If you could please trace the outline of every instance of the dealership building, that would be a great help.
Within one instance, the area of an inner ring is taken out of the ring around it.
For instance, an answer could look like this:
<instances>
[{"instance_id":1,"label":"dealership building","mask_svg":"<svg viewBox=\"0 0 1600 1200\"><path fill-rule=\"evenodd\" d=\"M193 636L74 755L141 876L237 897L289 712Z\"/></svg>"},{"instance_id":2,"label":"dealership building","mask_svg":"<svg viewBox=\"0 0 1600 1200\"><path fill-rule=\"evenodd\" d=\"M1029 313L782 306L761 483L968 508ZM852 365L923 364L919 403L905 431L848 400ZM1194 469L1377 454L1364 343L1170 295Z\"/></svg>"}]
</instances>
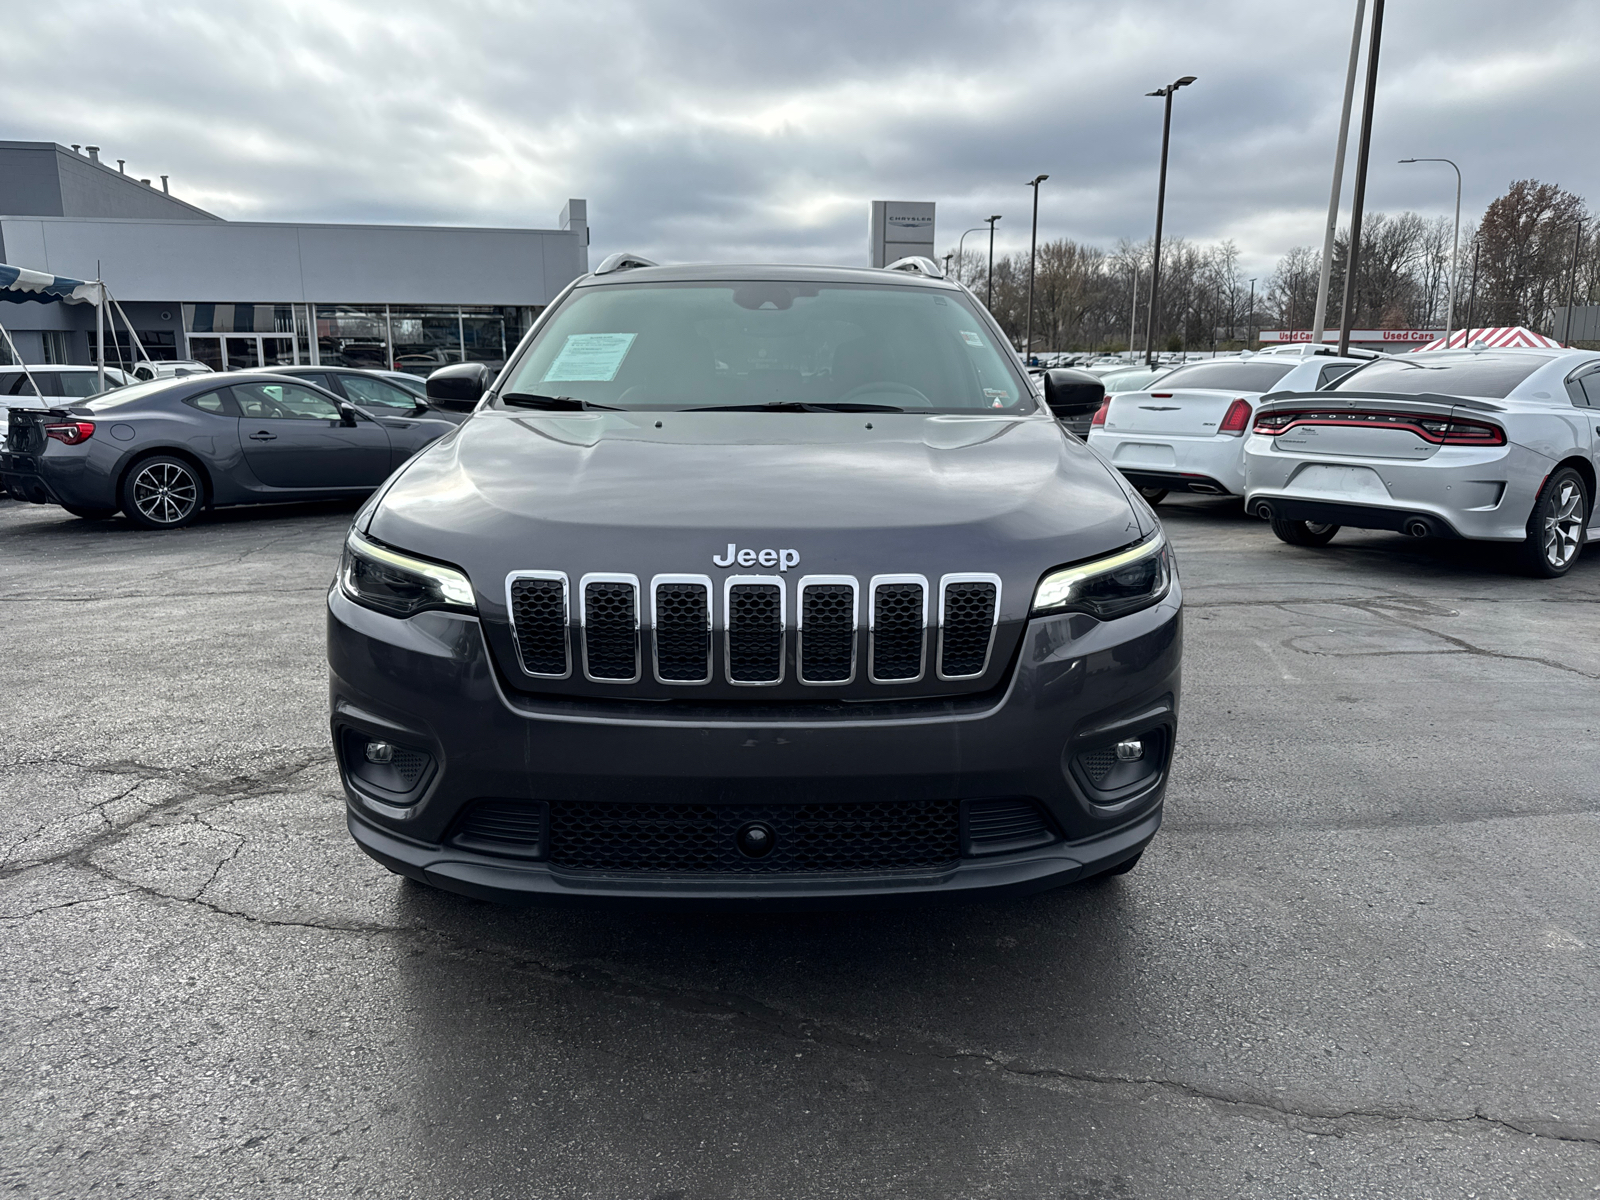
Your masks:
<instances>
[{"instance_id":1,"label":"dealership building","mask_svg":"<svg viewBox=\"0 0 1600 1200\"><path fill-rule=\"evenodd\" d=\"M302 363L401 368L421 374L445 362L469 360L499 365L538 313L567 283L588 270L589 238L585 200L569 199L554 229L279 223L227 221L169 194L166 176L157 184L100 161L98 148L0 140L0 263L83 280L103 279L150 359L197 358L220 371ZM29 302L0 306L0 317L26 362L95 363L96 321L93 306ZM107 312L106 364L131 363L136 352L121 317Z\"/></svg>"}]
</instances>

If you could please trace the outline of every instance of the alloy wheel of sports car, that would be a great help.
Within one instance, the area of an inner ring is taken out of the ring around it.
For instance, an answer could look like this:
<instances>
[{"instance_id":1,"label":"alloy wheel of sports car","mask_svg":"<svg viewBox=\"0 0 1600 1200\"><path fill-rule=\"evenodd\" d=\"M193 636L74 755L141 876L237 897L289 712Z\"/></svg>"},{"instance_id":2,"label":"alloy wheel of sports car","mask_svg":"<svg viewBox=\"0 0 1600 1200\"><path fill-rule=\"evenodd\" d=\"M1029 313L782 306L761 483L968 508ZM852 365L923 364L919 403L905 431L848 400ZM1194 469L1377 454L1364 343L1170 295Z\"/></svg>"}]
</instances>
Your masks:
<instances>
[{"instance_id":1,"label":"alloy wheel of sports car","mask_svg":"<svg viewBox=\"0 0 1600 1200\"><path fill-rule=\"evenodd\" d=\"M1576 471L1569 468L1557 472L1548 480L1534 508L1524 549L1525 564L1537 577L1556 578L1566 574L1576 561L1582 546L1588 521L1589 505L1583 481Z\"/></svg>"},{"instance_id":2,"label":"alloy wheel of sports car","mask_svg":"<svg viewBox=\"0 0 1600 1200\"><path fill-rule=\"evenodd\" d=\"M130 521L145 529L172 529L188 524L199 514L204 496L203 484L192 465L177 457L157 456L139 462L130 470L122 486L122 509Z\"/></svg>"},{"instance_id":3,"label":"alloy wheel of sports car","mask_svg":"<svg viewBox=\"0 0 1600 1200\"><path fill-rule=\"evenodd\" d=\"M1276 536L1286 543L1303 546L1322 546L1330 542L1340 529L1338 525L1301 521L1274 519L1270 522L1272 530Z\"/></svg>"}]
</instances>

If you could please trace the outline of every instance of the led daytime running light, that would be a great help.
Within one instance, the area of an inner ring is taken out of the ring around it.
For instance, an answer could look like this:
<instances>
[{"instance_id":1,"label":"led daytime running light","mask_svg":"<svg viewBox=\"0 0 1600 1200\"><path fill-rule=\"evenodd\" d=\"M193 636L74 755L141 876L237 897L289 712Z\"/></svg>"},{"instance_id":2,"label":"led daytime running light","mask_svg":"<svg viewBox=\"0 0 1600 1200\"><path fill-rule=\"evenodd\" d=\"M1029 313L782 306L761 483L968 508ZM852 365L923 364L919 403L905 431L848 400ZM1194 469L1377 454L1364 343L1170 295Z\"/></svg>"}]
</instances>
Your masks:
<instances>
[{"instance_id":1,"label":"led daytime running light","mask_svg":"<svg viewBox=\"0 0 1600 1200\"><path fill-rule=\"evenodd\" d=\"M1032 614L1036 615L1064 608L1076 599L1075 591L1081 584L1165 553L1166 545L1164 534L1159 534L1139 545L1104 558L1055 571L1046 576L1039 584L1033 600ZM1151 598L1157 600L1169 584L1163 584L1160 592Z\"/></svg>"},{"instance_id":2,"label":"led daytime running light","mask_svg":"<svg viewBox=\"0 0 1600 1200\"><path fill-rule=\"evenodd\" d=\"M434 587L444 603L471 611L476 611L476 599L470 580L461 572L452 568L399 553L364 539L352 531L347 539L346 548L349 554L382 564L396 570L418 576ZM354 599L363 599L357 594Z\"/></svg>"}]
</instances>

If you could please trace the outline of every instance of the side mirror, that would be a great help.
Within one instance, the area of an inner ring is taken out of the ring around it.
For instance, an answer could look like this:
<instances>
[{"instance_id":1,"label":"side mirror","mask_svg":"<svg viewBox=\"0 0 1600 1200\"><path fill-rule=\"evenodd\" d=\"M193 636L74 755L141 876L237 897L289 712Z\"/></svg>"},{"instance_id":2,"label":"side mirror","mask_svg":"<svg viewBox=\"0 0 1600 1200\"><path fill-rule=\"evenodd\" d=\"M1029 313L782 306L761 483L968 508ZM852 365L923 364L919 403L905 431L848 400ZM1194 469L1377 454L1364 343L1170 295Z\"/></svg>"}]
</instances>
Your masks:
<instances>
[{"instance_id":1,"label":"side mirror","mask_svg":"<svg viewBox=\"0 0 1600 1200\"><path fill-rule=\"evenodd\" d=\"M355 427L357 424L357 414L355 408L349 405L340 405L341 425L345 427Z\"/></svg>"},{"instance_id":2,"label":"side mirror","mask_svg":"<svg viewBox=\"0 0 1600 1200\"><path fill-rule=\"evenodd\" d=\"M446 365L432 372L426 380L427 401L433 406L450 411L471 412L493 381L493 375L485 364L474 362L465 362Z\"/></svg>"},{"instance_id":3,"label":"side mirror","mask_svg":"<svg viewBox=\"0 0 1600 1200\"><path fill-rule=\"evenodd\" d=\"M1102 404L1105 394L1104 385L1099 378L1089 372L1066 368L1056 368L1043 372L1046 404L1056 418L1063 419L1093 414Z\"/></svg>"}]
</instances>

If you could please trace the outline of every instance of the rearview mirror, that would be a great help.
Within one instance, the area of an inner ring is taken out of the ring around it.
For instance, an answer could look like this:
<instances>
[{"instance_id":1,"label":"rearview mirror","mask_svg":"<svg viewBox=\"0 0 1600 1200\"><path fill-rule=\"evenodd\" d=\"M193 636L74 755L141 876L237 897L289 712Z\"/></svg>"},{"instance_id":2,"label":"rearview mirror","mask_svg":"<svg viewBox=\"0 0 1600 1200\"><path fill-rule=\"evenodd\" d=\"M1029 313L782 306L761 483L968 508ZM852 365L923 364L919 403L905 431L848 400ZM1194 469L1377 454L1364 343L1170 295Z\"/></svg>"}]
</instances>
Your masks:
<instances>
[{"instance_id":1,"label":"rearview mirror","mask_svg":"<svg viewBox=\"0 0 1600 1200\"><path fill-rule=\"evenodd\" d=\"M1057 419L1081 416L1096 412L1104 401L1105 389L1100 379L1089 372L1066 368L1058 368L1044 371L1044 383L1046 404Z\"/></svg>"},{"instance_id":2,"label":"rearview mirror","mask_svg":"<svg viewBox=\"0 0 1600 1200\"><path fill-rule=\"evenodd\" d=\"M481 363L465 362L446 365L432 372L426 380L427 401L439 408L459 412L471 412L494 379L488 367Z\"/></svg>"}]
</instances>

